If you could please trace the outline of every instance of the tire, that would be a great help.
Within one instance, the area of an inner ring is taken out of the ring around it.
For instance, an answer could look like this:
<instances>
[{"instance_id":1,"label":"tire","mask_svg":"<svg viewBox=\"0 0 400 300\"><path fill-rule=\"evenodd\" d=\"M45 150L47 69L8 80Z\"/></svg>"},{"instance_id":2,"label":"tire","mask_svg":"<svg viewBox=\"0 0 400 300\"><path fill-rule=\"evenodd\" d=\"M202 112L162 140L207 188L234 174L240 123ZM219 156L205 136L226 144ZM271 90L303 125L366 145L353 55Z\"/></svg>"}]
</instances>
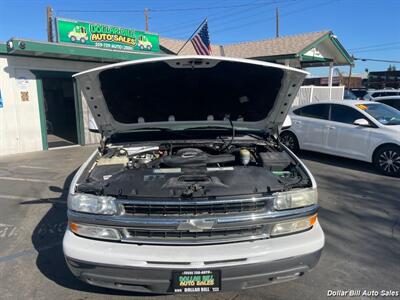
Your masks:
<instances>
[{"instance_id":1,"label":"tire","mask_svg":"<svg viewBox=\"0 0 400 300\"><path fill-rule=\"evenodd\" d=\"M86 43L86 39L85 38L81 38L80 41L83 45L84 44Z\"/></svg>"},{"instance_id":2,"label":"tire","mask_svg":"<svg viewBox=\"0 0 400 300\"><path fill-rule=\"evenodd\" d=\"M374 153L373 160L373 164L376 169L381 173L385 175L392 176L400 177L400 147L393 145L388 145L380 148Z\"/></svg>"},{"instance_id":3,"label":"tire","mask_svg":"<svg viewBox=\"0 0 400 300\"><path fill-rule=\"evenodd\" d=\"M144 46L142 45L139 46L140 50L144 50Z\"/></svg>"},{"instance_id":4,"label":"tire","mask_svg":"<svg viewBox=\"0 0 400 300\"><path fill-rule=\"evenodd\" d=\"M149 45L145 48L149 51L151 51L152 47Z\"/></svg>"},{"instance_id":5,"label":"tire","mask_svg":"<svg viewBox=\"0 0 400 300\"><path fill-rule=\"evenodd\" d=\"M76 42L76 40L77 40L75 36L71 36L70 39L72 42Z\"/></svg>"},{"instance_id":6,"label":"tire","mask_svg":"<svg viewBox=\"0 0 400 300\"><path fill-rule=\"evenodd\" d=\"M298 140L296 136L292 132L288 131L283 131L280 135L280 139L282 143L292 151L296 153L297 151L298 153L300 149Z\"/></svg>"}]
</instances>

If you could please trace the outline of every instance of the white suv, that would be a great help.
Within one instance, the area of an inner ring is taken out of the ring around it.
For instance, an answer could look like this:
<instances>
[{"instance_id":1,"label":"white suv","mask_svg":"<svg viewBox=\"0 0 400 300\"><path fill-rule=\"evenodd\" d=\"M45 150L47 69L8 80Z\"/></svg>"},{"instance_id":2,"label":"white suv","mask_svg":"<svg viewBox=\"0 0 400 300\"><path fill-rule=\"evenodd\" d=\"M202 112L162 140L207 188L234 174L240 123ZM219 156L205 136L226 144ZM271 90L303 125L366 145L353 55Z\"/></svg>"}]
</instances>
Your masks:
<instances>
[{"instance_id":1,"label":"white suv","mask_svg":"<svg viewBox=\"0 0 400 300\"><path fill-rule=\"evenodd\" d=\"M400 95L400 90L396 89L384 89L382 90L368 90L367 93L363 97L364 100L373 100L374 98L381 97L392 96L396 96Z\"/></svg>"},{"instance_id":2,"label":"white suv","mask_svg":"<svg viewBox=\"0 0 400 300\"><path fill-rule=\"evenodd\" d=\"M316 183L310 172L294 154L279 142L278 134L306 72L284 66L256 61L216 57L188 56L151 59L115 64L76 74L77 85L84 94L103 139L99 149L80 167L71 184L68 200L68 215L69 225L63 240L63 249L68 266L75 276L91 284L117 289L158 293L213 292L245 289L299 278L317 264L324 244L324 235L317 219L318 208Z\"/></svg>"}]
</instances>

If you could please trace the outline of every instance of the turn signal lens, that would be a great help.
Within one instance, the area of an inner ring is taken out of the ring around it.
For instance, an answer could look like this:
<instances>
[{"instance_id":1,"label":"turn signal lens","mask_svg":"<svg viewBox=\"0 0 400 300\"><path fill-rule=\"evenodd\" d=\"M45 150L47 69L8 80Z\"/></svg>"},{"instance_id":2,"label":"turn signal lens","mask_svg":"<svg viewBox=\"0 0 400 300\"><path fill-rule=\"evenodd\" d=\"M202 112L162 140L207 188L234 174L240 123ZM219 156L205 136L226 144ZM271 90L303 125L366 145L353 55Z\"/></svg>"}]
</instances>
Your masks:
<instances>
[{"instance_id":1,"label":"turn signal lens","mask_svg":"<svg viewBox=\"0 0 400 300\"><path fill-rule=\"evenodd\" d=\"M306 218L304 218L286 222L278 223L274 225L271 231L271 237L276 236L289 234L298 232L306 230L312 227L316 222L317 218L317 214L314 215Z\"/></svg>"},{"instance_id":2,"label":"turn signal lens","mask_svg":"<svg viewBox=\"0 0 400 300\"><path fill-rule=\"evenodd\" d=\"M108 240L120 240L121 237L117 229L112 228L108 228L99 226L86 225L74 223L70 222L69 225L70 230L76 234L82 236L92 238Z\"/></svg>"}]
</instances>

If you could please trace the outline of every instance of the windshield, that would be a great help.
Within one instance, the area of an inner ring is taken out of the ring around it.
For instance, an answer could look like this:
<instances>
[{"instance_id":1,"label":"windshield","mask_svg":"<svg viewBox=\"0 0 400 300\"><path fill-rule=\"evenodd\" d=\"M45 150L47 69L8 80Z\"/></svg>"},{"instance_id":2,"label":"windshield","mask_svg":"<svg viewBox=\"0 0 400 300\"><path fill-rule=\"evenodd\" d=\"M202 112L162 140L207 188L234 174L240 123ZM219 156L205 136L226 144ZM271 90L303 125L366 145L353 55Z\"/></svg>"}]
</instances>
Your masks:
<instances>
[{"instance_id":1,"label":"windshield","mask_svg":"<svg viewBox=\"0 0 400 300\"><path fill-rule=\"evenodd\" d=\"M384 104L377 103L374 103L370 104L360 104L356 105L358 108L364 111L374 118L379 122L384 125L400 125L400 111L397 110L391 107Z\"/></svg>"},{"instance_id":2,"label":"windshield","mask_svg":"<svg viewBox=\"0 0 400 300\"><path fill-rule=\"evenodd\" d=\"M357 97L352 91L346 90L344 92L344 99L348 99L357 100Z\"/></svg>"}]
</instances>

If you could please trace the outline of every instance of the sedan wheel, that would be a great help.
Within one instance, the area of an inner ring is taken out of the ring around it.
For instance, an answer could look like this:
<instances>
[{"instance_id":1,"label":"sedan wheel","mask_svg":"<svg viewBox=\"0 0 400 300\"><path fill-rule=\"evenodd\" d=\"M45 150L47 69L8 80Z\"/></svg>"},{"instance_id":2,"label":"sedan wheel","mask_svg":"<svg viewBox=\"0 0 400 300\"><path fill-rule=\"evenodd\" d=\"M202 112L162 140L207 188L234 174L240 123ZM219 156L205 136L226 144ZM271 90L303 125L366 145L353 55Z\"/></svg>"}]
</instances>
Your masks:
<instances>
[{"instance_id":1,"label":"sedan wheel","mask_svg":"<svg viewBox=\"0 0 400 300\"><path fill-rule=\"evenodd\" d=\"M381 172L386 175L395 176L400 176L400 148L393 146L386 146L381 149L377 151L374 157L374 166Z\"/></svg>"},{"instance_id":2,"label":"sedan wheel","mask_svg":"<svg viewBox=\"0 0 400 300\"><path fill-rule=\"evenodd\" d=\"M299 144L296 136L292 133L288 131L285 131L280 134L280 138L282 143L283 144L291 150L291 151L296 152L299 150Z\"/></svg>"}]
</instances>

